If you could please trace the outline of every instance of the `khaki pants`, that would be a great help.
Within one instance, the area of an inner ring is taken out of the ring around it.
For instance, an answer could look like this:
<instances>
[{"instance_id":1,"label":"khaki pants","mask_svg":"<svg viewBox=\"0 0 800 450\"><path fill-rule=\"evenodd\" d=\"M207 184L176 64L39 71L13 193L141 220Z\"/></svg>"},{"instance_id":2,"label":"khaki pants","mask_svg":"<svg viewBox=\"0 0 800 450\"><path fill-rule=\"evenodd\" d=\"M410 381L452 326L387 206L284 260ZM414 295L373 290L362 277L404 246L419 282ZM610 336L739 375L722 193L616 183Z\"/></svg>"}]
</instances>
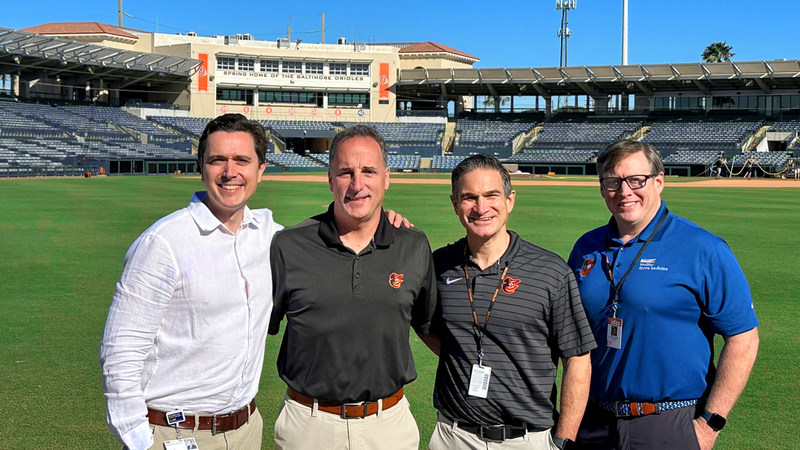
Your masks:
<instances>
[{"instance_id":1,"label":"khaki pants","mask_svg":"<svg viewBox=\"0 0 800 450\"><path fill-rule=\"evenodd\" d=\"M364 418L343 419L336 415L320 411L316 411L285 396L275 426L274 434L276 450L323 450L327 449L348 450L419 450L419 431L405 396L392 408Z\"/></svg>"},{"instance_id":2,"label":"khaki pants","mask_svg":"<svg viewBox=\"0 0 800 450\"><path fill-rule=\"evenodd\" d=\"M492 449L515 450L558 450L553 441L550 430L535 432L530 431L524 436L499 442L488 442L481 439L476 435L459 428L451 421L439 413L437 417L437 423L429 444L429 450L488 450Z\"/></svg>"},{"instance_id":3,"label":"khaki pants","mask_svg":"<svg viewBox=\"0 0 800 450\"><path fill-rule=\"evenodd\" d=\"M261 450L263 422L257 407L247 423L238 429L222 433L212 436L210 430L202 430L180 429L181 438L196 438L199 450ZM170 427L150 425L153 431L154 443L149 450L164 450L163 441L177 439L176 430Z\"/></svg>"}]
</instances>

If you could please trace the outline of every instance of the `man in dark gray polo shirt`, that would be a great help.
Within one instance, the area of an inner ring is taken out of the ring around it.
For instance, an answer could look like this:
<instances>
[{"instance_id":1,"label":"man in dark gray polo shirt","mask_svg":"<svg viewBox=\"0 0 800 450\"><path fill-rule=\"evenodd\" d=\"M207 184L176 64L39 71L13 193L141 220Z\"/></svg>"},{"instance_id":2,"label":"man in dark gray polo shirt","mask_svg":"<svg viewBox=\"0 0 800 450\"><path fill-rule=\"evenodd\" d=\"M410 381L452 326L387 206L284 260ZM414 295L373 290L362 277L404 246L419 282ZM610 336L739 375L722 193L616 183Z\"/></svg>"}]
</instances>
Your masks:
<instances>
[{"instance_id":1,"label":"man in dark gray polo shirt","mask_svg":"<svg viewBox=\"0 0 800 450\"><path fill-rule=\"evenodd\" d=\"M274 306L269 332L276 335L283 316L288 319L278 359L278 372L288 387L275 428L275 449L363 448L368 449L418 449L419 433L402 388L417 377L409 342L410 325L419 333L428 333L435 306L436 290L430 246L423 232L409 228L393 228L381 209L384 192L390 184L385 141L373 128L357 125L338 134L332 143L328 176L334 200L326 212L286 229L274 238L270 254L274 287Z\"/></svg>"},{"instance_id":2,"label":"man in dark gray polo shirt","mask_svg":"<svg viewBox=\"0 0 800 450\"><path fill-rule=\"evenodd\" d=\"M541 449L568 448L575 437L588 398L590 375L589 351L596 346L581 304L574 276L562 258L523 240L515 233L506 229L507 218L514 206L515 196L508 173L497 159L487 155L477 155L466 159L457 166L452 175L452 202L455 211L467 233L466 237L434 252L440 302L431 328L436 337L423 335L423 339L439 357L433 405L439 410L437 425L430 442L429 449L487 449L490 441L492 448L517 449ZM555 406L557 396L555 382L559 357L564 365L560 418Z\"/></svg>"}]
</instances>

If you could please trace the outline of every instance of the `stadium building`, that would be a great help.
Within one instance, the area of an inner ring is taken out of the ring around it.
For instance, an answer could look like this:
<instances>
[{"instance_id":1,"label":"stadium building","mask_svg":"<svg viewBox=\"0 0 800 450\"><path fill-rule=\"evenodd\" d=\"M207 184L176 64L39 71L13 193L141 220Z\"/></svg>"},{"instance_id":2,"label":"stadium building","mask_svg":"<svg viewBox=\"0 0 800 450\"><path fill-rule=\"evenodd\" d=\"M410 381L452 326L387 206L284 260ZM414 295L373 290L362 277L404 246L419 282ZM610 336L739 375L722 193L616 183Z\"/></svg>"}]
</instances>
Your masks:
<instances>
[{"instance_id":1,"label":"stadium building","mask_svg":"<svg viewBox=\"0 0 800 450\"><path fill-rule=\"evenodd\" d=\"M192 151L207 120L227 112L237 112L264 123L271 135L270 171L325 170L330 141L339 129L361 121L372 124L388 139L394 169L448 171L470 153L491 153L505 160L511 168L533 173L592 174L597 150L616 138L632 138L654 143L665 158L669 175L706 175L717 161L723 161L728 174L735 173L751 155L758 155L764 175L780 175L800 144L800 62L793 60L738 62L526 68L475 68L479 58L439 43L349 43L342 37L334 45L285 39L261 41L248 34L209 37L155 33L91 22L46 24L22 30L0 29L0 101L0 131L0 175L61 175L81 167L102 167L108 174L156 174L197 171ZM490 113L477 107L485 97L495 100ZM514 101L528 98L525 109L515 108Z\"/></svg>"}]
</instances>

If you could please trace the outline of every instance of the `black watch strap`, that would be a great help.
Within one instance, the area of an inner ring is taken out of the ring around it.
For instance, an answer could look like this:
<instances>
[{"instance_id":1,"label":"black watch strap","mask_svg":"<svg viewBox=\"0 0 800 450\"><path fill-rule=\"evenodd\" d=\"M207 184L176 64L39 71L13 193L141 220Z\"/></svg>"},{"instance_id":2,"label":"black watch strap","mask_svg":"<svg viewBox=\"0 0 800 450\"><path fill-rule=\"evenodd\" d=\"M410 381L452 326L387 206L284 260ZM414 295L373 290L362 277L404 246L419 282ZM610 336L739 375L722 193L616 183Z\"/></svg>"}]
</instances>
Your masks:
<instances>
[{"instance_id":1,"label":"black watch strap","mask_svg":"<svg viewBox=\"0 0 800 450\"><path fill-rule=\"evenodd\" d=\"M713 430L717 432L721 431L725 427L726 423L726 418L718 414L714 413L704 410L701 415L706 421L709 427Z\"/></svg>"},{"instance_id":2,"label":"black watch strap","mask_svg":"<svg viewBox=\"0 0 800 450\"><path fill-rule=\"evenodd\" d=\"M556 447L562 450L568 450L574 447L574 442L570 439L566 438L562 438L558 436L553 433L552 438Z\"/></svg>"}]
</instances>

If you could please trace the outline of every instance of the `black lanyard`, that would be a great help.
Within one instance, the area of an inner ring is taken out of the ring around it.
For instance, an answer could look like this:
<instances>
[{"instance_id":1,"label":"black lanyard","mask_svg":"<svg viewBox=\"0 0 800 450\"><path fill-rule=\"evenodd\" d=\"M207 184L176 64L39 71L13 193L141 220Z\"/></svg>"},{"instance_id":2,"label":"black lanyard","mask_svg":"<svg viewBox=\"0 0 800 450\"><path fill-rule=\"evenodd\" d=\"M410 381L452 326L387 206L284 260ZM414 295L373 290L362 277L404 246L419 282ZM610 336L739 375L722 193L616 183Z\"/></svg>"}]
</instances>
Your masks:
<instances>
[{"instance_id":1,"label":"black lanyard","mask_svg":"<svg viewBox=\"0 0 800 450\"><path fill-rule=\"evenodd\" d=\"M626 272L618 284L614 284L613 267L610 263L608 256L609 248L606 246L606 251L605 258L608 269L609 278L611 286L615 291L612 306L613 317L616 318L616 313L619 296L619 293L630 272L645 250L664 222L669 212L668 210L665 210L664 214L653 231L650 234L650 235L637 254L633 259Z\"/></svg>"},{"instance_id":2,"label":"black lanyard","mask_svg":"<svg viewBox=\"0 0 800 450\"><path fill-rule=\"evenodd\" d=\"M507 263L501 275L487 311L483 328L480 327L477 317L477 312L474 303L473 293L467 266L467 261L465 261L463 268L465 274L465 278L472 315L474 322L474 324L478 331L478 335L476 336L476 340L478 347L479 365L482 366L483 353L482 348L482 340L489 322L491 311L494 305L500 289L508 271L508 266ZM465 246L465 259L466 257L468 247Z\"/></svg>"}]
</instances>

